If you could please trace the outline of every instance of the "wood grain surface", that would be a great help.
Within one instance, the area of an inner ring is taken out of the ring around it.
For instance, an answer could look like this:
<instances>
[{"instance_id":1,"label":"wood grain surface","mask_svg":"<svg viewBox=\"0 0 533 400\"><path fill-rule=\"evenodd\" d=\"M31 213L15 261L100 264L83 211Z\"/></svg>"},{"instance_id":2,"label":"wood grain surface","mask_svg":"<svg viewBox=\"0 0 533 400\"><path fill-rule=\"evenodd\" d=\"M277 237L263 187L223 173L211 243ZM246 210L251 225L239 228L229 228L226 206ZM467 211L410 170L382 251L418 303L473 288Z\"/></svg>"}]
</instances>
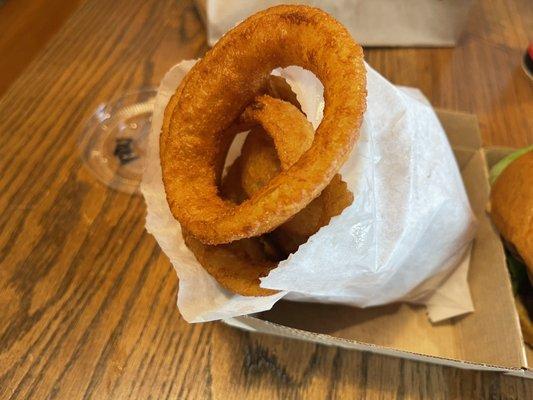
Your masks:
<instances>
[{"instance_id":1,"label":"wood grain surface","mask_svg":"<svg viewBox=\"0 0 533 400\"><path fill-rule=\"evenodd\" d=\"M76 145L85 120L99 103L134 87L156 85L169 67L185 58L201 56L206 49L205 31L191 1L163 0L129 1L88 0L74 13L46 48L0 99L0 399L108 399L211 398L215 399L364 398L461 398L520 399L533 398L533 382L497 374L461 370L243 332L215 323L188 325L176 309L177 278L167 259L144 228L145 207L141 198L118 193L101 186L81 164ZM368 61L394 83L419 86L436 106L477 113L486 144L521 146L533 142L533 108L532 85L518 67L532 29L530 0L489 0L477 2L472 11L469 26L457 49L374 49L366 51Z\"/></svg>"},{"instance_id":2,"label":"wood grain surface","mask_svg":"<svg viewBox=\"0 0 533 400\"><path fill-rule=\"evenodd\" d=\"M64 21L68 18L78 5L81 0L9 0L0 3L0 96L39 52L59 29Z\"/></svg>"}]
</instances>

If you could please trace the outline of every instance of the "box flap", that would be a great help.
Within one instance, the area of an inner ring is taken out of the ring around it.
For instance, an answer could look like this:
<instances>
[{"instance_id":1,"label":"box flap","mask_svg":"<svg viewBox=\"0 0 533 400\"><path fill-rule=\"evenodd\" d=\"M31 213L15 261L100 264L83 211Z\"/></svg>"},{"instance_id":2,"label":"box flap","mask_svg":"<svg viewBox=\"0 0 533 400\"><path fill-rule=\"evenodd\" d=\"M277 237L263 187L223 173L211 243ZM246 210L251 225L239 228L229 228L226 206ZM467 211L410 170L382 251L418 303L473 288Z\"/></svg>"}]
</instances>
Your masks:
<instances>
[{"instance_id":1,"label":"box flap","mask_svg":"<svg viewBox=\"0 0 533 400\"><path fill-rule=\"evenodd\" d=\"M499 161L508 155L517 150L518 149L508 147L494 146L484 147L484 152L486 160L487 165L489 170Z\"/></svg>"},{"instance_id":2,"label":"box flap","mask_svg":"<svg viewBox=\"0 0 533 400\"><path fill-rule=\"evenodd\" d=\"M446 132L449 141L453 149L454 148L476 150L480 149L482 146L482 140L479 130L477 117L473 114L437 109L436 112Z\"/></svg>"},{"instance_id":3,"label":"box flap","mask_svg":"<svg viewBox=\"0 0 533 400\"><path fill-rule=\"evenodd\" d=\"M413 352L404 351L374 344L359 342L360 341L334 337L326 334L321 334L288 327L271 322L248 316L242 316L223 321L230 325L251 331L275 335L290 338L308 341L326 345L341 347L354 350L367 351L379 354L444 365L465 369L471 369L493 371L503 371L523 376L524 371L520 369L505 368L496 366L474 363L467 361L456 360Z\"/></svg>"},{"instance_id":4,"label":"box flap","mask_svg":"<svg viewBox=\"0 0 533 400\"><path fill-rule=\"evenodd\" d=\"M481 135L479 131L477 117L471 114L454 112L445 110L436 110L437 115L442 125L445 130L459 167L462 171L475 153L481 148L482 142ZM469 135L464 133L469 131Z\"/></svg>"},{"instance_id":5,"label":"box flap","mask_svg":"<svg viewBox=\"0 0 533 400\"><path fill-rule=\"evenodd\" d=\"M483 149L488 170L489 170L498 162L505 157L519 149L515 148L498 146L490 146ZM525 356L527 363L523 366L527 371L517 376L522 376L530 378L533 378L533 369L530 367L533 366L533 350L529 345L523 344Z\"/></svg>"},{"instance_id":6,"label":"box flap","mask_svg":"<svg viewBox=\"0 0 533 400\"><path fill-rule=\"evenodd\" d=\"M523 343L516 311L502 243L486 211L490 188L488 181L488 173L483 152L478 152L471 161L463 172L463 178L470 201L479 223L473 249L469 275L469 282L476 311L461 320L460 327L464 349L464 357L468 360L475 360L482 359L494 364L509 366L527 366L523 349ZM467 338L477 338L472 340Z\"/></svg>"}]
</instances>

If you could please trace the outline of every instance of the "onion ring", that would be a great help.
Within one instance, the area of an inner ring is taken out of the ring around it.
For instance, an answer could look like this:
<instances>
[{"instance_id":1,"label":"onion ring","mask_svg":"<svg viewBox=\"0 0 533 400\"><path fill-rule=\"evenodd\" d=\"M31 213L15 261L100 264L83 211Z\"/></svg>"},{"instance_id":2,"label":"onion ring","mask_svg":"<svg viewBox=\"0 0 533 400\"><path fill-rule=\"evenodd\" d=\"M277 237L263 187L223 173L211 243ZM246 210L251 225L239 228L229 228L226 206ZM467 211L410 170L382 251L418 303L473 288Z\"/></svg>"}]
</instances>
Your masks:
<instances>
[{"instance_id":1,"label":"onion ring","mask_svg":"<svg viewBox=\"0 0 533 400\"><path fill-rule=\"evenodd\" d=\"M222 286L235 293L246 296L266 296L277 292L260 287L260 278L266 276L270 270L277 266L277 262L282 258L278 249L265 237L244 238L227 244L217 245L204 244L190 232L183 228L183 236L185 243L206 271ZM307 143L304 148L308 148L312 141L313 131L311 125L297 107L287 102L267 96L260 96L244 111L236 126L230 128L234 132L249 126L259 124L263 127L254 127L246 138L263 138L270 139L264 131L269 129L269 135L276 138L276 142L286 168L301 156L302 150L295 147L293 143ZM229 168L227 173L220 185L220 193L222 197L238 204L247 198L241 184L242 178L242 167L245 157L244 152ZM264 186L279 173L279 162L274 150L274 159L268 161L268 166L261 170L274 172L259 184ZM222 158L217 160L215 169L217 182L222 174ZM261 163L261 155L254 154L256 162ZM223 145L226 150L230 146L226 141Z\"/></svg>"},{"instance_id":2,"label":"onion ring","mask_svg":"<svg viewBox=\"0 0 533 400\"><path fill-rule=\"evenodd\" d=\"M222 197L238 204L259 190L284 169L290 168L311 145L313 137L313 128L299 109L290 103L266 96L259 96L244 112L239 121L241 126L258 123L262 126L253 128L246 139L241 154L229 168L225 177L222 181L220 190ZM188 232L184 231L184 239L186 244L206 271L216 279L223 287L241 295L250 296L266 296L276 292L260 287L260 278L266 276L282 257L269 238L264 236L242 239L229 244L217 245L205 245ZM323 192L305 208L288 221L272 232L271 238L278 242L285 254L293 252L321 227L327 224L333 215L337 215L353 201L353 195L347 190L346 185L337 173Z\"/></svg>"},{"instance_id":3,"label":"onion ring","mask_svg":"<svg viewBox=\"0 0 533 400\"><path fill-rule=\"evenodd\" d=\"M248 136L243 146L240 160L242 188L247 196L252 196L264 186L282 170L290 168L311 145L314 133L311 125L302 114L296 111L296 107L288 103L266 96L260 96L255 103L244 112L243 119L247 121L257 121L263 126L264 130L253 130ZM342 180L340 175L336 174L321 194L302 210L275 230L273 234L286 252L292 253L312 235L316 233L321 227L327 225L333 216L339 215L345 208L353 202L353 195L347 188L346 183ZM293 129L287 130L288 126L292 125Z\"/></svg>"},{"instance_id":4,"label":"onion ring","mask_svg":"<svg viewBox=\"0 0 533 400\"><path fill-rule=\"evenodd\" d=\"M261 256L264 250L261 243L256 238L248 239L248 238L223 245L205 245L193 236L188 231L183 231L183 237L186 245L193 253L204 269L222 286L235 293L245 296L266 296L276 293L277 291L259 287L259 278L268 275L269 271L277 266L276 262L269 261L265 256Z\"/></svg>"},{"instance_id":5,"label":"onion ring","mask_svg":"<svg viewBox=\"0 0 533 400\"><path fill-rule=\"evenodd\" d=\"M277 6L255 14L227 33L188 73L167 105L160 141L162 171L167 200L172 213L186 231L205 244L221 244L271 231L301 210L322 192L347 158L356 140L366 104L366 80L361 47L353 41L346 29L329 15L318 9L305 6ZM225 155L226 143L231 142L226 131L254 98L265 91L271 71L275 68L298 65L315 73L324 86L325 107L323 120L316 132L312 145L293 166L283 171L249 199L238 205L220 198L217 187L217 167Z\"/></svg>"}]
</instances>

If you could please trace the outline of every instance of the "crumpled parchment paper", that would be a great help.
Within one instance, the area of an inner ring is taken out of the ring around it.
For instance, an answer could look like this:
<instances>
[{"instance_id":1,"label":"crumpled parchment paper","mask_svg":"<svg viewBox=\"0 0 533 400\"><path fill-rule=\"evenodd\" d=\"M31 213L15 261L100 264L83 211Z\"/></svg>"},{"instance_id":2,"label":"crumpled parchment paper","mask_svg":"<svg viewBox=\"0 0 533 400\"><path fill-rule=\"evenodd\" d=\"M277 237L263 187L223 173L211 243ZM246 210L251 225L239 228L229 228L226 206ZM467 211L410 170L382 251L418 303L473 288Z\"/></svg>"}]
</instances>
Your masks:
<instances>
[{"instance_id":1,"label":"crumpled parchment paper","mask_svg":"<svg viewBox=\"0 0 533 400\"><path fill-rule=\"evenodd\" d=\"M147 205L146 228L153 235L174 266L179 277L178 308L188 322L205 322L268 310L280 299L342 304L360 307L374 306L399 301L404 301L427 305L429 318L435 322L472 311L473 307L467 282L467 275L471 243L474 235L475 222L454 156L436 114L420 91L410 88L395 87L367 65L367 109L356 147L340 172L355 197L354 203L323 227L293 254L262 280L261 286L281 290L277 294L265 297L244 297L225 290L204 270L184 244L179 223L173 217L167 204L162 180L159 153L159 137L166 104L184 76L194 64L193 60L180 62L165 75L157 94L141 190ZM320 123L324 106L322 85L313 74L297 66L273 71L286 78L297 95L303 110L315 127ZM228 163L240 152L239 145L233 145L228 156Z\"/></svg>"}]
</instances>

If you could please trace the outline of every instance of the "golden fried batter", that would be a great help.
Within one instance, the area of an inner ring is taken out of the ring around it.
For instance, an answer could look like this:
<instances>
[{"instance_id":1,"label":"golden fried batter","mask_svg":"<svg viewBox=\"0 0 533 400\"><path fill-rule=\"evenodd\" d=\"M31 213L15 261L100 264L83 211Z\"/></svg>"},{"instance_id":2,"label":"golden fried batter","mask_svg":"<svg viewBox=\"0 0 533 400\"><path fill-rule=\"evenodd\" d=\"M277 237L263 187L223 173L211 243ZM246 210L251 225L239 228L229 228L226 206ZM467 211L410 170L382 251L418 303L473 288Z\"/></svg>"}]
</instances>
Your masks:
<instances>
[{"instance_id":1,"label":"golden fried batter","mask_svg":"<svg viewBox=\"0 0 533 400\"><path fill-rule=\"evenodd\" d=\"M210 244L228 243L242 238L257 236L275 229L305 207L322 192L347 158L357 138L365 107L366 81L362 50L342 25L321 10L305 6L277 6L255 14L227 33L185 77L167 106L161 136L161 158L164 186L171 211L182 226L202 242ZM224 152L225 132L254 98L265 92L270 73L274 68L297 65L312 71L324 85L325 108L323 120L317 130L312 145L293 166L283 171L249 199L238 205L220 198L218 191L216 166Z\"/></svg>"},{"instance_id":2,"label":"golden fried batter","mask_svg":"<svg viewBox=\"0 0 533 400\"><path fill-rule=\"evenodd\" d=\"M301 112L297 111L297 107L289 103L266 96L260 96L252 106L246 109L243 115L243 120L260 122L263 128L252 130L248 136L243 146L240 163L242 188L247 196L251 197L283 170L290 168L312 144L314 134L312 126L305 118ZM306 207L274 231L273 235L286 252L292 253L312 235L318 231L321 227L327 225L332 217L338 215L349 205L353 202L353 195L347 188L346 183L342 181L341 177L337 174L319 196ZM293 127L289 131L286 127Z\"/></svg>"}]
</instances>

